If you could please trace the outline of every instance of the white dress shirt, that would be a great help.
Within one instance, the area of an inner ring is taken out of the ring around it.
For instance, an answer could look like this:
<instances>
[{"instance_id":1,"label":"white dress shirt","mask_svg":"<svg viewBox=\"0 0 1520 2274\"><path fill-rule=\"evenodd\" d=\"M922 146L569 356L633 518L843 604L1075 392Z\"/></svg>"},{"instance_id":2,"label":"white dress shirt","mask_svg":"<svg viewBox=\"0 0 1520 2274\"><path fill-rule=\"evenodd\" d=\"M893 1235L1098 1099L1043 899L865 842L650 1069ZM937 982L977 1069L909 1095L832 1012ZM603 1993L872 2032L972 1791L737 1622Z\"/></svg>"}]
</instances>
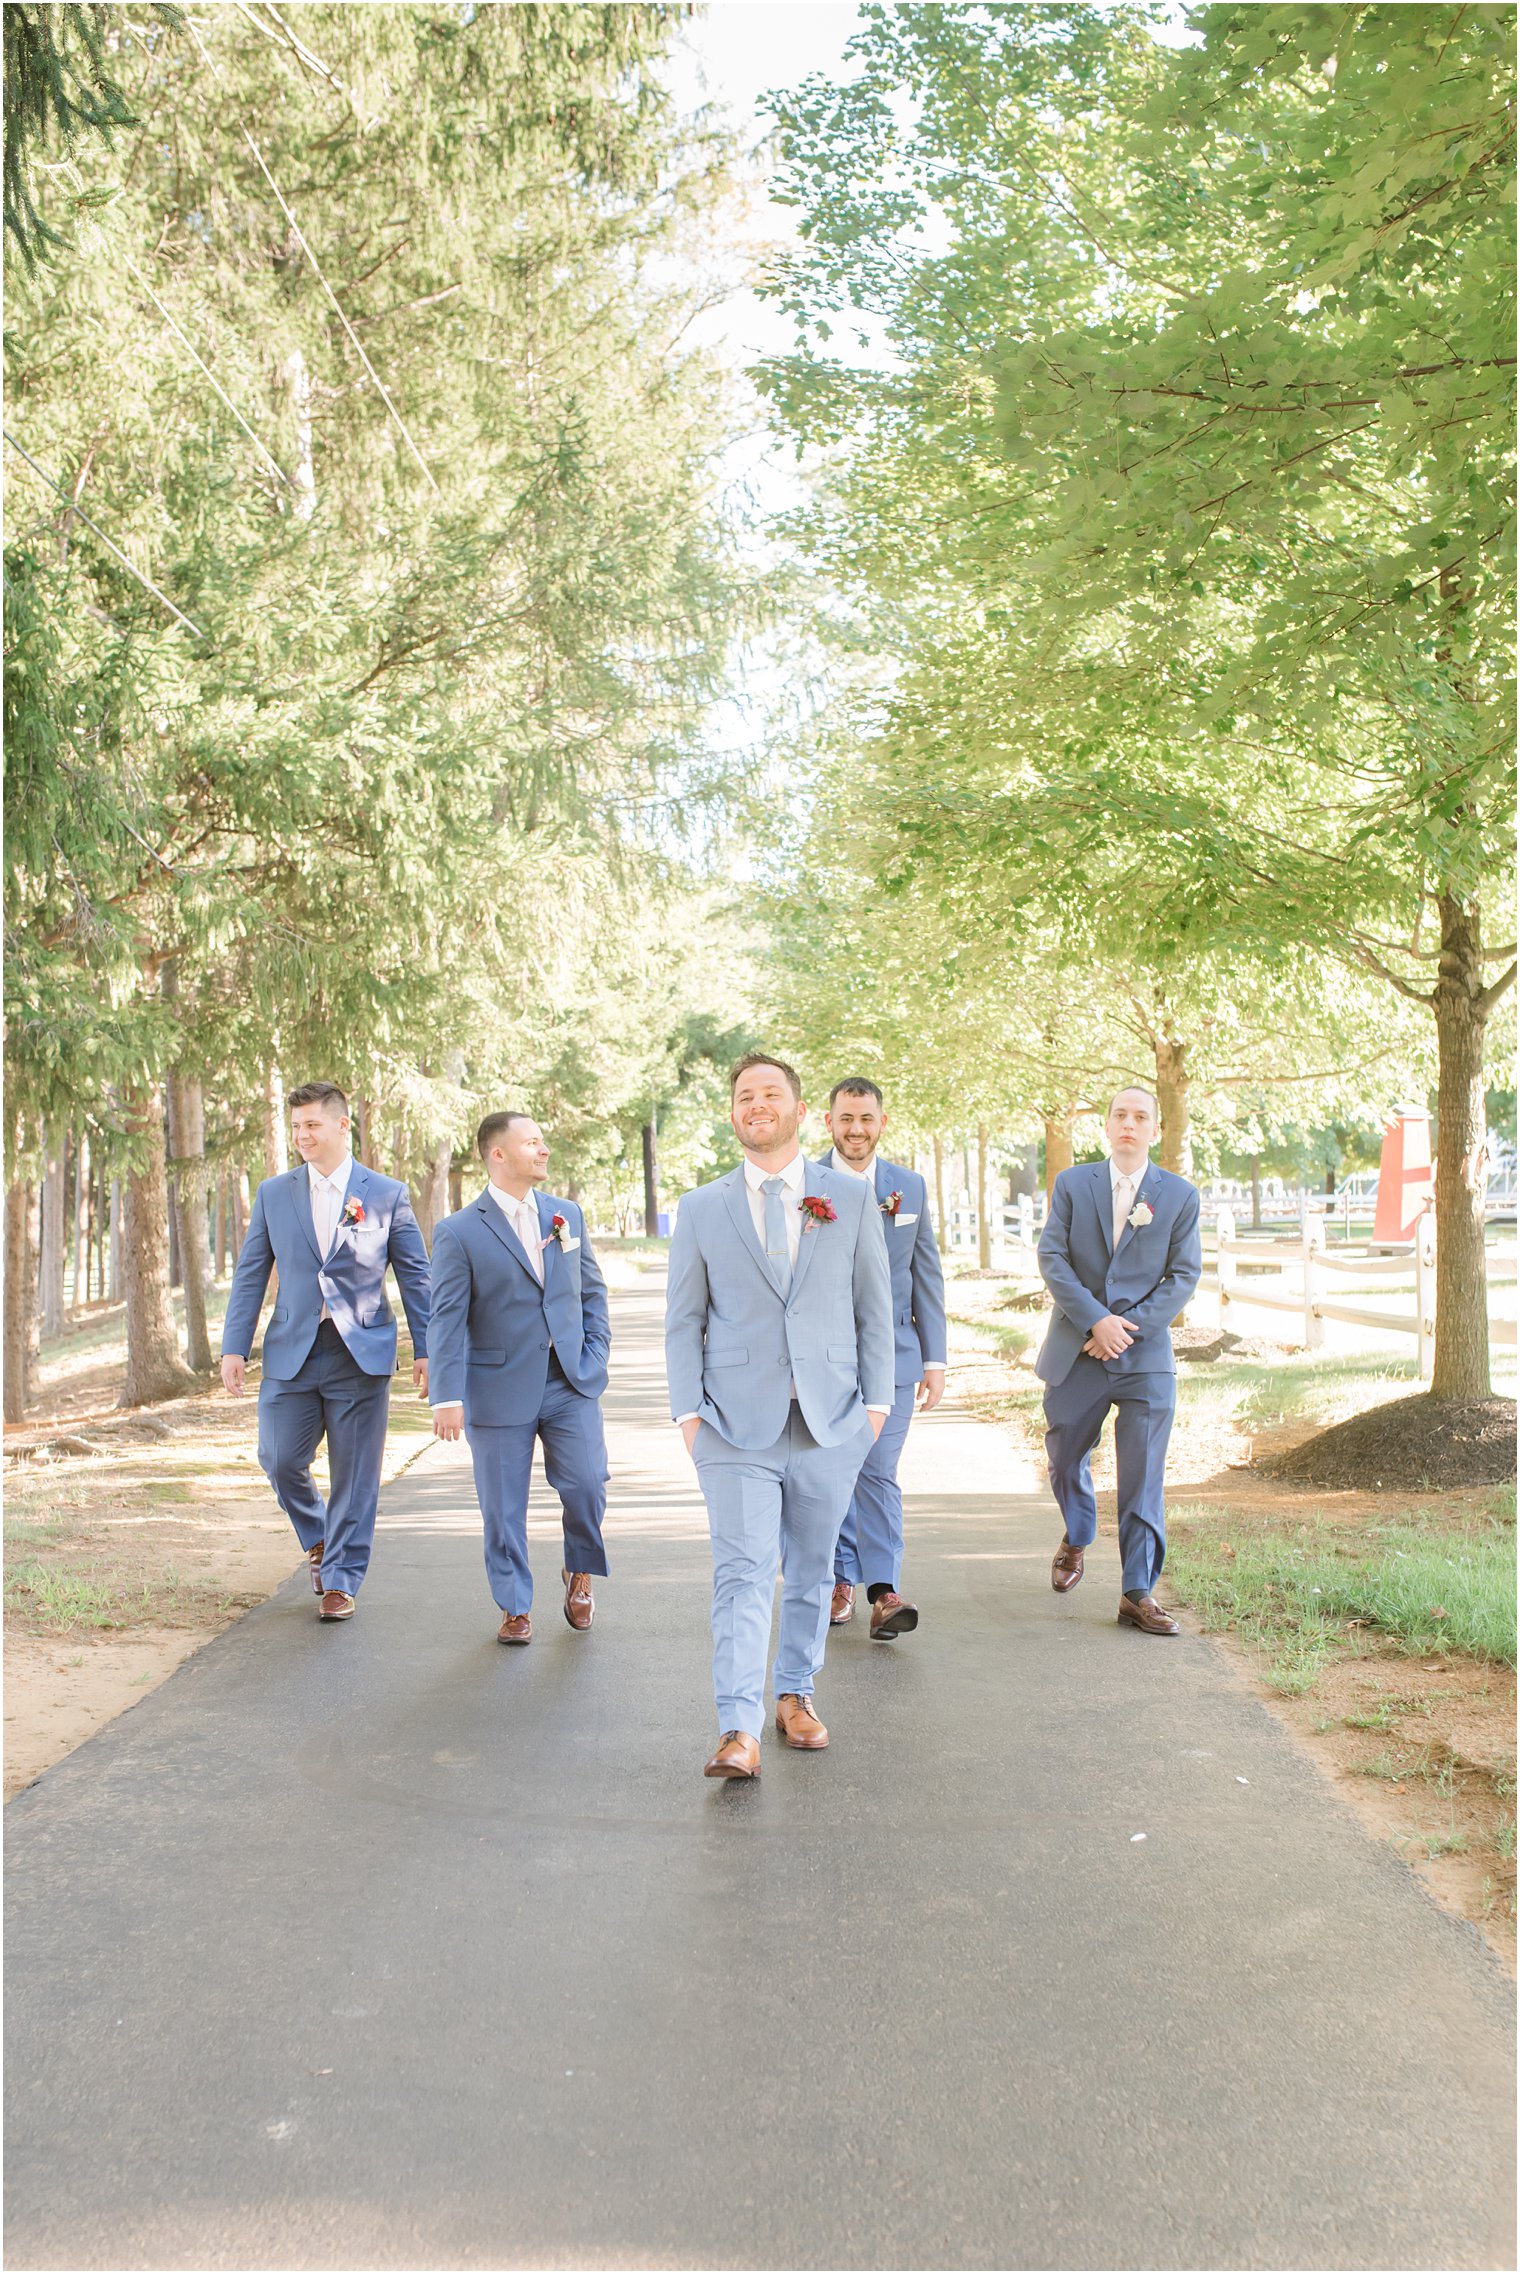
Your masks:
<instances>
[{"instance_id":1,"label":"white dress shirt","mask_svg":"<svg viewBox=\"0 0 1520 2274\"><path fill-rule=\"evenodd\" d=\"M806 1160L800 1149L782 1170L772 1170L759 1167L747 1157L744 1164L745 1183L752 1219L762 1252L766 1244L764 1215L767 1196L762 1188L768 1176L780 1175L783 1187L780 1197L784 1216L790 1268L795 1273L803 1230L801 1203L805 1184ZM698 1416L689 1413L675 1417L677 1427ZM890 1407L875 1405L866 1407L868 1412L887 1414ZM794 1383L790 1394L797 1397Z\"/></svg>"},{"instance_id":2,"label":"white dress shirt","mask_svg":"<svg viewBox=\"0 0 1520 2274\"><path fill-rule=\"evenodd\" d=\"M346 1153L336 1169L325 1177L311 1162L307 1163L314 1229L320 1256L325 1261L333 1245L353 1167L352 1151ZM331 1316L325 1300L319 1317L323 1322Z\"/></svg>"},{"instance_id":3,"label":"white dress shirt","mask_svg":"<svg viewBox=\"0 0 1520 2274\"><path fill-rule=\"evenodd\" d=\"M765 1209L766 1195L761 1187L770 1176L780 1174L783 1186L780 1196L783 1211L788 1248L789 1268L795 1271L799 1253L802 1228L801 1200L804 1187L806 1163L800 1150L781 1171L762 1169L746 1157L744 1172L751 1214L762 1250L766 1248Z\"/></svg>"},{"instance_id":4,"label":"white dress shirt","mask_svg":"<svg viewBox=\"0 0 1520 2274\"><path fill-rule=\"evenodd\" d=\"M871 1182L874 1189L875 1169L875 1158L874 1154L864 1170L855 1170L839 1153L835 1147L831 1153L832 1166L841 1173ZM924 1359L923 1364L924 1373L946 1373L946 1362ZM890 1222L887 1227L890 1240Z\"/></svg>"}]
</instances>

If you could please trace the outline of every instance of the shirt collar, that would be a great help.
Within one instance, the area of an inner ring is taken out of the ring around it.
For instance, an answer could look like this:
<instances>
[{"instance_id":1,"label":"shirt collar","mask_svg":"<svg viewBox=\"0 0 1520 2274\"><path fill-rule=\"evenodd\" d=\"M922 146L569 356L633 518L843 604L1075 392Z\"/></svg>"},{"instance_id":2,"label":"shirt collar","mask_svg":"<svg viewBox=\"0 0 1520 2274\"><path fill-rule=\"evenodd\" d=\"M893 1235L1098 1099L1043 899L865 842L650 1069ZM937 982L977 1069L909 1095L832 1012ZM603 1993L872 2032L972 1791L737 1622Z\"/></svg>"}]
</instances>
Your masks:
<instances>
[{"instance_id":1,"label":"shirt collar","mask_svg":"<svg viewBox=\"0 0 1520 2274\"><path fill-rule=\"evenodd\" d=\"M760 1168L746 1157L744 1165L746 1182L751 1191L760 1191L768 1174L779 1173L789 1191L800 1191L803 1186L806 1164L801 1150L780 1172L773 1172Z\"/></svg>"},{"instance_id":2,"label":"shirt collar","mask_svg":"<svg viewBox=\"0 0 1520 2274\"><path fill-rule=\"evenodd\" d=\"M522 1201L488 1181L487 1190L508 1219L514 1219L521 1208L529 1208L536 1220L537 1214L535 1196L531 1193Z\"/></svg>"},{"instance_id":3,"label":"shirt collar","mask_svg":"<svg viewBox=\"0 0 1520 2274\"><path fill-rule=\"evenodd\" d=\"M350 1152L345 1154L338 1166L329 1177L324 1177L311 1162L306 1164L313 1192L324 1184L328 1185L341 1196L346 1191L353 1169L353 1156Z\"/></svg>"},{"instance_id":4,"label":"shirt collar","mask_svg":"<svg viewBox=\"0 0 1520 2274\"><path fill-rule=\"evenodd\" d=\"M876 1161L874 1155L871 1161L864 1170L858 1170L840 1156L839 1151L835 1147L831 1152L831 1164L838 1172L858 1179L874 1185Z\"/></svg>"},{"instance_id":5,"label":"shirt collar","mask_svg":"<svg viewBox=\"0 0 1520 2274\"><path fill-rule=\"evenodd\" d=\"M1108 1164L1110 1176L1111 1193L1117 1190L1120 1179L1130 1173L1121 1169L1111 1155ZM1147 1155L1146 1161L1128 1179L1137 1191L1151 1164Z\"/></svg>"}]
</instances>

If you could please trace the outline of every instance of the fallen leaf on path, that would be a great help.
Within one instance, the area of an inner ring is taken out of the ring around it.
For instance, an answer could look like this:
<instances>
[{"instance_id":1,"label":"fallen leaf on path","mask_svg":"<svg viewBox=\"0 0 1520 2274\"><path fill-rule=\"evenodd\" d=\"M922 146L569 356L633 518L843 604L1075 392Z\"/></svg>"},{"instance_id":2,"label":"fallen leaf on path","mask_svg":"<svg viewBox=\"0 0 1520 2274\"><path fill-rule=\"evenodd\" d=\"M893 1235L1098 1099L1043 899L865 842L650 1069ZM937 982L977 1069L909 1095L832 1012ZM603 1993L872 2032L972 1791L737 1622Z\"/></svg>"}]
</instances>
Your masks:
<instances>
[{"instance_id":1,"label":"fallen leaf on path","mask_svg":"<svg viewBox=\"0 0 1520 2274\"><path fill-rule=\"evenodd\" d=\"M1144 1841L1147 1837L1146 1833L1141 1832L1131 1835L1131 1844L1137 1842Z\"/></svg>"}]
</instances>

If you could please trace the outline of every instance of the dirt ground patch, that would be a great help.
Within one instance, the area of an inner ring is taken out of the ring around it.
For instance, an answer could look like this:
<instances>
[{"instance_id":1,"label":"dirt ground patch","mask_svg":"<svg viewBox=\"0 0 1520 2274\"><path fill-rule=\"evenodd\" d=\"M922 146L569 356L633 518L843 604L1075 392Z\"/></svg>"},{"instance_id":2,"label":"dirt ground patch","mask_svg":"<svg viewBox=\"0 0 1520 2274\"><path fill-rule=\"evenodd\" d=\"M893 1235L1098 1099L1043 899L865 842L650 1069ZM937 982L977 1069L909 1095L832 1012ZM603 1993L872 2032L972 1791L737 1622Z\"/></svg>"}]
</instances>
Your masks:
<instances>
[{"instance_id":1,"label":"dirt ground patch","mask_svg":"<svg viewBox=\"0 0 1520 2274\"><path fill-rule=\"evenodd\" d=\"M1317 1485L1423 1490L1509 1482L1516 1476L1516 1401L1506 1398L1438 1402L1423 1394L1383 1403L1376 1412L1357 1415L1291 1449L1271 1455L1263 1465L1288 1480Z\"/></svg>"}]
</instances>

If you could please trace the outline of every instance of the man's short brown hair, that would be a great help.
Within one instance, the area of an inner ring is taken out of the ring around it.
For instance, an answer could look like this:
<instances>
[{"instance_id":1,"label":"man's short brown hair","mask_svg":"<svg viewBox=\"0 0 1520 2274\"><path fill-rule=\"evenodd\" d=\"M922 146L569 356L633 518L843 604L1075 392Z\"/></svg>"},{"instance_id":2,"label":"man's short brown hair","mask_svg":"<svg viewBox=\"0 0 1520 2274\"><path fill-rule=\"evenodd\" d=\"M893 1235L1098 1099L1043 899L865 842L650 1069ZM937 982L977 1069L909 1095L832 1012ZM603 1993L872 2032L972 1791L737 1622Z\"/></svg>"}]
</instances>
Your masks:
<instances>
[{"instance_id":1,"label":"man's short brown hair","mask_svg":"<svg viewBox=\"0 0 1520 2274\"><path fill-rule=\"evenodd\" d=\"M1107 1110L1110 1114L1119 1097L1129 1094L1141 1095L1147 1099L1151 1107L1153 1117L1159 1126L1160 1118L1159 1100L1155 1094L1139 1084L1124 1084L1113 1095Z\"/></svg>"},{"instance_id":2,"label":"man's short brown hair","mask_svg":"<svg viewBox=\"0 0 1520 2274\"><path fill-rule=\"evenodd\" d=\"M350 1114L349 1100L338 1086L328 1081L318 1080L303 1084L289 1092L287 1098L287 1110L305 1106L319 1106L335 1112L341 1118Z\"/></svg>"},{"instance_id":3,"label":"man's short brown hair","mask_svg":"<svg viewBox=\"0 0 1520 2274\"><path fill-rule=\"evenodd\" d=\"M523 1109L510 1109L490 1114L481 1121L476 1134L476 1145L479 1156L483 1162L487 1159L490 1147L502 1137L514 1121L531 1121L534 1117Z\"/></svg>"},{"instance_id":4,"label":"man's short brown hair","mask_svg":"<svg viewBox=\"0 0 1520 2274\"><path fill-rule=\"evenodd\" d=\"M885 1112L883 1093L875 1082L865 1077L848 1077L836 1082L829 1096L829 1106L832 1111L839 1094L861 1097L869 1096L874 1098L879 1109Z\"/></svg>"},{"instance_id":5,"label":"man's short brown hair","mask_svg":"<svg viewBox=\"0 0 1520 2274\"><path fill-rule=\"evenodd\" d=\"M739 1079L745 1072L757 1066L770 1066L784 1075L796 1100L800 1102L802 1097L801 1078L792 1066L772 1053L757 1051L745 1055L731 1068L730 1077L731 1097Z\"/></svg>"}]
</instances>

